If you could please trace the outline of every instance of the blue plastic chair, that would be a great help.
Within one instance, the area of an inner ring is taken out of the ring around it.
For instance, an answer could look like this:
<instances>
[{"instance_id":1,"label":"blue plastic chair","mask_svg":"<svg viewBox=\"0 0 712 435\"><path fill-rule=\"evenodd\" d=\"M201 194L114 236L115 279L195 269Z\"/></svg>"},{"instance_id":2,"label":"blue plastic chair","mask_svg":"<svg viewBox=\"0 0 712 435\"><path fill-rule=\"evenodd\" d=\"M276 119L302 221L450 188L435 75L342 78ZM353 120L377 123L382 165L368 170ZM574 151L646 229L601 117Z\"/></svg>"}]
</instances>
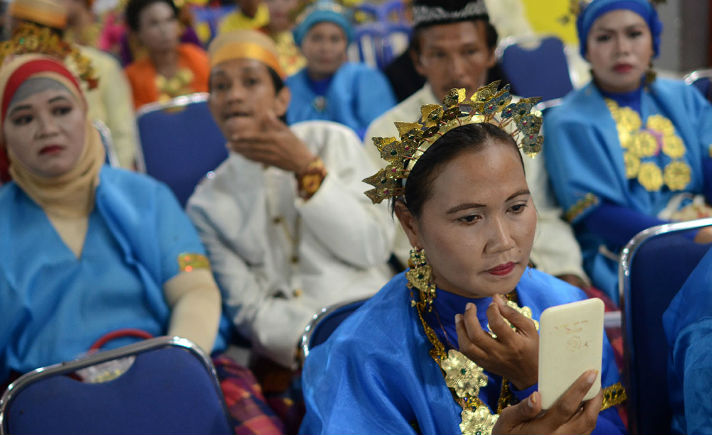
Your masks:
<instances>
[{"instance_id":1,"label":"blue plastic chair","mask_svg":"<svg viewBox=\"0 0 712 435\"><path fill-rule=\"evenodd\" d=\"M120 165L111 134L110 130L104 122L97 120L93 120L93 125L98 132L103 146L105 150L105 163L110 166L115 167L119 167Z\"/></svg>"},{"instance_id":2,"label":"blue plastic chair","mask_svg":"<svg viewBox=\"0 0 712 435\"><path fill-rule=\"evenodd\" d=\"M407 49L412 30L411 26L404 24L381 22L374 22L357 26L353 43L356 48L356 56L351 58L356 61L365 63L375 68L384 69L394 58Z\"/></svg>"},{"instance_id":3,"label":"blue plastic chair","mask_svg":"<svg viewBox=\"0 0 712 435\"><path fill-rule=\"evenodd\" d=\"M191 11L195 20L196 28L200 25L203 24L207 25L210 32L208 40L204 41L207 45L217 35L219 24L223 17L237 10L236 5L232 4L233 5L228 5L216 7L191 5Z\"/></svg>"},{"instance_id":4,"label":"blue plastic chair","mask_svg":"<svg viewBox=\"0 0 712 435\"><path fill-rule=\"evenodd\" d=\"M507 78L511 83L513 92L517 95L524 97L541 97L544 101L563 97L573 89L563 42L554 36L540 38L534 37L506 38L501 42L496 50L497 57Z\"/></svg>"},{"instance_id":5,"label":"blue plastic chair","mask_svg":"<svg viewBox=\"0 0 712 435\"><path fill-rule=\"evenodd\" d=\"M72 361L38 369L22 376L10 385L0 400L0 434L31 434L229 434L233 433L221 389L210 359L189 340L176 337L158 337ZM127 370L105 382L91 383L82 382L75 374L80 370L123 359L134 358Z\"/></svg>"},{"instance_id":6,"label":"blue plastic chair","mask_svg":"<svg viewBox=\"0 0 712 435\"><path fill-rule=\"evenodd\" d=\"M365 2L355 7L356 11L366 15L370 18L371 21L383 23L391 22L403 24L407 24L408 23L405 16L405 4L403 0L390 0L380 4L366 3Z\"/></svg>"},{"instance_id":7,"label":"blue plastic chair","mask_svg":"<svg viewBox=\"0 0 712 435\"><path fill-rule=\"evenodd\" d=\"M204 176L222 163L228 156L225 139L214 121L207 105L208 93L197 93L176 98L166 103L154 103L143 106L137 113L137 125L140 138L140 145L137 157L139 170L167 184L172 190L183 207L197 184Z\"/></svg>"},{"instance_id":8,"label":"blue plastic chair","mask_svg":"<svg viewBox=\"0 0 712 435\"><path fill-rule=\"evenodd\" d=\"M627 406L630 433L664 433L669 432L672 412L668 401L667 366L669 352L662 324L662 315L689 275L710 247L703 245L696 245L683 235L686 231L695 230L712 224L712 218L667 224L649 228L636 235L621 252L619 267L619 286L623 315L624 373L628 399Z\"/></svg>"},{"instance_id":9,"label":"blue plastic chair","mask_svg":"<svg viewBox=\"0 0 712 435\"><path fill-rule=\"evenodd\" d=\"M302 334L300 345L302 351L300 357L303 361L308 355L310 350L314 347L325 342L339 325L349 316L364 304L369 298L365 298L337 304L322 308L321 310L314 315Z\"/></svg>"},{"instance_id":10,"label":"blue plastic chair","mask_svg":"<svg viewBox=\"0 0 712 435\"><path fill-rule=\"evenodd\" d=\"M699 90L705 98L712 102L712 90L710 86L712 78L712 69L703 69L694 71L685 75L683 79L687 84L693 86Z\"/></svg>"}]
</instances>

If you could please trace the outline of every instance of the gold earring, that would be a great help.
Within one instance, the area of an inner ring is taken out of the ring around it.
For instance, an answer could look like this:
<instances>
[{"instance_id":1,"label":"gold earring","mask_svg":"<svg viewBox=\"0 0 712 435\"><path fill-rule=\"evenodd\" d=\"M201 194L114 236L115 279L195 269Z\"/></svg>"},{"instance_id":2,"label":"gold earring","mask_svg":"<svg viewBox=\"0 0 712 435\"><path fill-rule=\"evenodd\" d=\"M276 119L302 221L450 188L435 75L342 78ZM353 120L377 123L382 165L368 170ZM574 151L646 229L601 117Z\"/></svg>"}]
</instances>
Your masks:
<instances>
[{"instance_id":1,"label":"gold earring","mask_svg":"<svg viewBox=\"0 0 712 435\"><path fill-rule=\"evenodd\" d=\"M407 280L410 286L419 290L420 294L420 303L424 305L428 312L432 310L432 304L436 294L436 287L433 281L432 272L432 268L427 262L424 249L414 248L410 250L410 255L408 263L409 269L406 273Z\"/></svg>"},{"instance_id":2,"label":"gold earring","mask_svg":"<svg viewBox=\"0 0 712 435\"><path fill-rule=\"evenodd\" d=\"M645 73L645 85L648 86L650 85L656 80L657 74L653 67L652 61L651 61L648 68Z\"/></svg>"}]
</instances>

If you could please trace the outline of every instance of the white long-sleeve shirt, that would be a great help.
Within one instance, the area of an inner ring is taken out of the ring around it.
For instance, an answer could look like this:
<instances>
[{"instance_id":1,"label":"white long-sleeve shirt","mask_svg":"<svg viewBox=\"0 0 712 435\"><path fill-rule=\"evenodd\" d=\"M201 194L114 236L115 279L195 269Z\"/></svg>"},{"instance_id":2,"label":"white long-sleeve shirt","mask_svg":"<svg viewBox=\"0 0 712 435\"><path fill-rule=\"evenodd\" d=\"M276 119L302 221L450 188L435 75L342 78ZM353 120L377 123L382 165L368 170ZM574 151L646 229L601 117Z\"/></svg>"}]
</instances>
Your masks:
<instances>
[{"instance_id":1,"label":"white long-sleeve shirt","mask_svg":"<svg viewBox=\"0 0 712 435\"><path fill-rule=\"evenodd\" d=\"M188 211L207 249L215 275L229 313L239 331L251 339L254 350L287 367L292 367L298 340L313 314L324 306L374 294L390 278L382 271L391 249L394 230L385 204L376 206L363 194L370 187L361 180L377 171L366 156L357 136L349 129L338 124L322 121L308 121L291 126L292 131L323 161L328 173L317 192L307 201L298 197L295 174L273 167L265 167L234 152L215 172L214 176L203 181L188 202Z\"/></svg>"}]
</instances>

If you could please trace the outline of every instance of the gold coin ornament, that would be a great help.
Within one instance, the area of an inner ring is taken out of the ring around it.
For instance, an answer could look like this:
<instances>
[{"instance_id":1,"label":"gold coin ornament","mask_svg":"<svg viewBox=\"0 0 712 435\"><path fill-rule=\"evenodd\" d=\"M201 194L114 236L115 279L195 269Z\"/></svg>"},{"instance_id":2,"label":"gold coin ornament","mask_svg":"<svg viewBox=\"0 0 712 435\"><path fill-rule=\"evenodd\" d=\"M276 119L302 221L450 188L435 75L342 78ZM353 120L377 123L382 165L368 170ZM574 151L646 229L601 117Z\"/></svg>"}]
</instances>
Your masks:
<instances>
[{"instance_id":1,"label":"gold coin ornament","mask_svg":"<svg viewBox=\"0 0 712 435\"><path fill-rule=\"evenodd\" d=\"M686 150L683 142L681 138L673 133L670 135L664 136L662 141L663 143L662 148L664 153L673 159L678 159L682 158L685 154Z\"/></svg>"},{"instance_id":2,"label":"gold coin ornament","mask_svg":"<svg viewBox=\"0 0 712 435\"><path fill-rule=\"evenodd\" d=\"M640 167L640 158L632 153L631 152L627 152L623 155L626 173L626 176L629 180L637 177Z\"/></svg>"},{"instance_id":3,"label":"gold coin ornament","mask_svg":"<svg viewBox=\"0 0 712 435\"><path fill-rule=\"evenodd\" d=\"M629 149L629 151L640 157L651 157L657 155L658 151L658 139L646 130L642 130L633 138L632 145Z\"/></svg>"},{"instance_id":4,"label":"gold coin ornament","mask_svg":"<svg viewBox=\"0 0 712 435\"><path fill-rule=\"evenodd\" d=\"M663 115L657 114L648 116L644 129L640 116L637 112L628 107L622 107L612 100L607 98L606 103L616 124L618 137L623 153L623 161L627 178L637 180L647 191L658 191L664 186L673 191L684 190L691 180L691 167L683 160L686 153L684 141L676 132L673 123ZM667 163L662 170L663 161L661 153L672 161Z\"/></svg>"},{"instance_id":5,"label":"gold coin ornament","mask_svg":"<svg viewBox=\"0 0 712 435\"><path fill-rule=\"evenodd\" d=\"M663 177L662 172L656 164L651 162L645 162L640 165L638 176L638 180L645 189L649 191L657 191L663 186Z\"/></svg>"},{"instance_id":6,"label":"gold coin ornament","mask_svg":"<svg viewBox=\"0 0 712 435\"><path fill-rule=\"evenodd\" d=\"M663 178L666 185L672 190L682 190L691 182L691 172L690 168L687 164L680 162L671 162L664 168Z\"/></svg>"}]
</instances>

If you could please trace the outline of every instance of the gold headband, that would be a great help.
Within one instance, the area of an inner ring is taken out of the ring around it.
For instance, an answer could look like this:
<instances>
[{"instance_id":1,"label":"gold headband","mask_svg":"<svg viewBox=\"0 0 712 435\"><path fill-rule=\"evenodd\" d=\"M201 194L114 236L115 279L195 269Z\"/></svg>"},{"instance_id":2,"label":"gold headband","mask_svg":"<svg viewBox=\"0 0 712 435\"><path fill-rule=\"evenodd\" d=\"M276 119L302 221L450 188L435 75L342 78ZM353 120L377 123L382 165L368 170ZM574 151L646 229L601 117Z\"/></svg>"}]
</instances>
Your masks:
<instances>
[{"instance_id":1,"label":"gold headband","mask_svg":"<svg viewBox=\"0 0 712 435\"><path fill-rule=\"evenodd\" d=\"M375 203L380 203L383 199L400 197L404 194L406 181L414 165L433 143L450 130L463 125L477 123L489 123L495 125L509 133L524 153L533 156L541 150L543 139L539 134L542 118L531 110L540 98L524 98L513 104L508 84L498 91L499 80L477 90L466 103L466 89L453 89L443 98L443 105L431 104L422 106L420 120L416 122L394 122L401 139L374 137L373 142L388 165L372 176L362 180L375 188L364 193Z\"/></svg>"},{"instance_id":2,"label":"gold headband","mask_svg":"<svg viewBox=\"0 0 712 435\"><path fill-rule=\"evenodd\" d=\"M67 14L66 9L62 3L53 1L27 0L16 0L11 3L9 12L12 17L30 21L58 29L64 29L66 26Z\"/></svg>"},{"instance_id":3,"label":"gold headband","mask_svg":"<svg viewBox=\"0 0 712 435\"><path fill-rule=\"evenodd\" d=\"M255 59L265 64L273 69L282 78L286 77L275 54L261 45L253 42L228 42L221 46L213 53L211 53L210 62L211 68L218 64L227 60L236 59Z\"/></svg>"}]
</instances>

